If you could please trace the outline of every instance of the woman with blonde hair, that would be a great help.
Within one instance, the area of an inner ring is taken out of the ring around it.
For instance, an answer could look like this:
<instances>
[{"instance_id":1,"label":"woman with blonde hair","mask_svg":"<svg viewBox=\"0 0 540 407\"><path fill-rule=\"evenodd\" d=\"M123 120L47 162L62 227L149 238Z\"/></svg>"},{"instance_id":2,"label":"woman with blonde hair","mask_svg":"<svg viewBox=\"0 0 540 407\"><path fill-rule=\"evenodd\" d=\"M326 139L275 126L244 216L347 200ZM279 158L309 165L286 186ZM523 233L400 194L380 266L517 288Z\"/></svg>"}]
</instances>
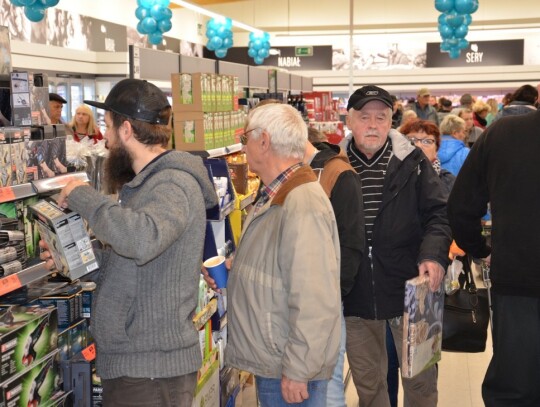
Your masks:
<instances>
[{"instance_id":1,"label":"woman with blonde hair","mask_svg":"<svg viewBox=\"0 0 540 407\"><path fill-rule=\"evenodd\" d=\"M477 100L474 104L472 108L474 114L473 119L474 125L484 130L487 126L487 122L486 118L489 113L491 109L489 105L485 102L481 100Z\"/></svg>"},{"instance_id":2,"label":"woman with blonde hair","mask_svg":"<svg viewBox=\"0 0 540 407\"><path fill-rule=\"evenodd\" d=\"M499 105L496 99L494 98L488 98L486 102L490 107L490 111L486 118L487 123L488 127L492 122L497 114L499 110Z\"/></svg>"},{"instance_id":3,"label":"woman with blonde hair","mask_svg":"<svg viewBox=\"0 0 540 407\"><path fill-rule=\"evenodd\" d=\"M455 115L449 113L443 120L439 127L442 135L441 143L437 155L441 163L441 167L447 170L455 176L457 176L470 150L465 144L465 140L467 136L465 120Z\"/></svg>"},{"instance_id":4,"label":"woman with blonde hair","mask_svg":"<svg viewBox=\"0 0 540 407\"><path fill-rule=\"evenodd\" d=\"M79 142L87 137L88 139L92 140L94 144L103 139L103 137L96 123L92 110L87 105L80 105L76 110L76 114L68 125L72 132L74 141Z\"/></svg>"}]
</instances>

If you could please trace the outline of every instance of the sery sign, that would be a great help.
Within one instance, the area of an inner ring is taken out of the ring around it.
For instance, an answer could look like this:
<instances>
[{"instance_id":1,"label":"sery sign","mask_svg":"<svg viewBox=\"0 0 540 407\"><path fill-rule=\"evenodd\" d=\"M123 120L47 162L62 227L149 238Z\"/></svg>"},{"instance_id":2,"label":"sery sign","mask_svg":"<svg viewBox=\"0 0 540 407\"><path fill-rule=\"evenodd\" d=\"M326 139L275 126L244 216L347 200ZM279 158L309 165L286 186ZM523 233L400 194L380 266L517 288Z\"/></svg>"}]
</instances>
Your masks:
<instances>
[{"instance_id":1,"label":"sery sign","mask_svg":"<svg viewBox=\"0 0 540 407\"><path fill-rule=\"evenodd\" d=\"M448 54L440 51L440 43L427 43L426 67L430 68L437 67L455 67L488 66L523 65L524 61L524 39L519 40L481 41L471 41L468 47L462 50L460 57L455 59L451 59Z\"/></svg>"}]
</instances>

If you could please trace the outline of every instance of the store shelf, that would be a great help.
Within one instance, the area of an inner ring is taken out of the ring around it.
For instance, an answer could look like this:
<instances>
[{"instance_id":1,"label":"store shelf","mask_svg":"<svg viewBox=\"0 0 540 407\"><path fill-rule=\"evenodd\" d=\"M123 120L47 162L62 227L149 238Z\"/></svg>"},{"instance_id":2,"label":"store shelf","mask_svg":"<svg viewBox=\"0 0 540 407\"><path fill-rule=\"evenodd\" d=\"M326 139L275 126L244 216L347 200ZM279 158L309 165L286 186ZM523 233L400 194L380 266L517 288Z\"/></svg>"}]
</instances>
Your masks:
<instances>
[{"instance_id":1,"label":"store shelf","mask_svg":"<svg viewBox=\"0 0 540 407\"><path fill-rule=\"evenodd\" d=\"M61 189L70 181L74 179L78 179L84 182L89 182L88 175L84 172L78 172L76 173L69 173L51 178L36 180L29 183L5 187L0 188L0 203L4 203L27 198L40 194L49 193Z\"/></svg>"},{"instance_id":2,"label":"store shelf","mask_svg":"<svg viewBox=\"0 0 540 407\"><path fill-rule=\"evenodd\" d=\"M193 319L193 324L197 330L201 329L208 321L211 317L217 310L217 299L213 298Z\"/></svg>"},{"instance_id":3,"label":"store shelf","mask_svg":"<svg viewBox=\"0 0 540 407\"><path fill-rule=\"evenodd\" d=\"M251 193L253 194L246 195L240 202L240 210L243 210L248 206L253 203L253 202L255 198L255 194Z\"/></svg>"},{"instance_id":4,"label":"store shelf","mask_svg":"<svg viewBox=\"0 0 540 407\"><path fill-rule=\"evenodd\" d=\"M209 155L208 158L212 158L221 157L230 154L234 153L239 152L242 150L242 145L241 143L237 143L232 145L219 148L213 149L207 151Z\"/></svg>"},{"instance_id":5,"label":"store shelf","mask_svg":"<svg viewBox=\"0 0 540 407\"><path fill-rule=\"evenodd\" d=\"M30 284L38 281L50 275L52 271L45 269L45 261L35 265L27 268L17 273L4 277L0 278L0 296L4 295L17 289Z\"/></svg>"}]
</instances>

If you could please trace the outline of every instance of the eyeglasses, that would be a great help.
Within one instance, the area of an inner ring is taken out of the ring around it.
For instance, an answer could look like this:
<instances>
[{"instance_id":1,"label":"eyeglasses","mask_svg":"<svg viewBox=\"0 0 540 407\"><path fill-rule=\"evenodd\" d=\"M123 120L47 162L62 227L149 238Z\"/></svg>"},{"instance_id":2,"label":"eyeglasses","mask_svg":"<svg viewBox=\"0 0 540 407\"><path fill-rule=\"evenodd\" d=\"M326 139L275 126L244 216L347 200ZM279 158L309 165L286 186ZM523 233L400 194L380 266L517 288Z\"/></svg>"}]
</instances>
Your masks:
<instances>
[{"instance_id":1,"label":"eyeglasses","mask_svg":"<svg viewBox=\"0 0 540 407\"><path fill-rule=\"evenodd\" d=\"M435 140L430 138L426 138L422 139L413 137L409 137L411 138L408 138L411 143L411 144L415 145L417 142L422 144L426 146L433 145L435 142Z\"/></svg>"},{"instance_id":2,"label":"eyeglasses","mask_svg":"<svg viewBox=\"0 0 540 407\"><path fill-rule=\"evenodd\" d=\"M240 141L242 145L247 145L248 137L248 133L249 133L255 130L259 129L260 128L253 128L253 129L245 131L240 135Z\"/></svg>"}]
</instances>

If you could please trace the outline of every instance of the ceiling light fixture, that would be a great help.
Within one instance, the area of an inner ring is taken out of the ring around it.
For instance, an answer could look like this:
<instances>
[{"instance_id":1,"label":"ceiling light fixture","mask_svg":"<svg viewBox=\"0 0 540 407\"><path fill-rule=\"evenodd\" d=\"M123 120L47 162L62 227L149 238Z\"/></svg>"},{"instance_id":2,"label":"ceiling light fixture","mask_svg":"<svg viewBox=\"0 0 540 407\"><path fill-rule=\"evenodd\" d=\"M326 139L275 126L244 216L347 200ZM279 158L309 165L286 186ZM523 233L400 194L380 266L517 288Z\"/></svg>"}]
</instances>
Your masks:
<instances>
[{"instance_id":1,"label":"ceiling light fixture","mask_svg":"<svg viewBox=\"0 0 540 407\"><path fill-rule=\"evenodd\" d=\"M196 5L187 2L182 0L171 0L171 3L178 5L185 8L207 16L213 18L225 18L221 15L213 12ZM248 25L234 20L232 20L232 25L241 29L255 33L263 33L263 31L254 27Z\"/></svg>"}]
</instances>

